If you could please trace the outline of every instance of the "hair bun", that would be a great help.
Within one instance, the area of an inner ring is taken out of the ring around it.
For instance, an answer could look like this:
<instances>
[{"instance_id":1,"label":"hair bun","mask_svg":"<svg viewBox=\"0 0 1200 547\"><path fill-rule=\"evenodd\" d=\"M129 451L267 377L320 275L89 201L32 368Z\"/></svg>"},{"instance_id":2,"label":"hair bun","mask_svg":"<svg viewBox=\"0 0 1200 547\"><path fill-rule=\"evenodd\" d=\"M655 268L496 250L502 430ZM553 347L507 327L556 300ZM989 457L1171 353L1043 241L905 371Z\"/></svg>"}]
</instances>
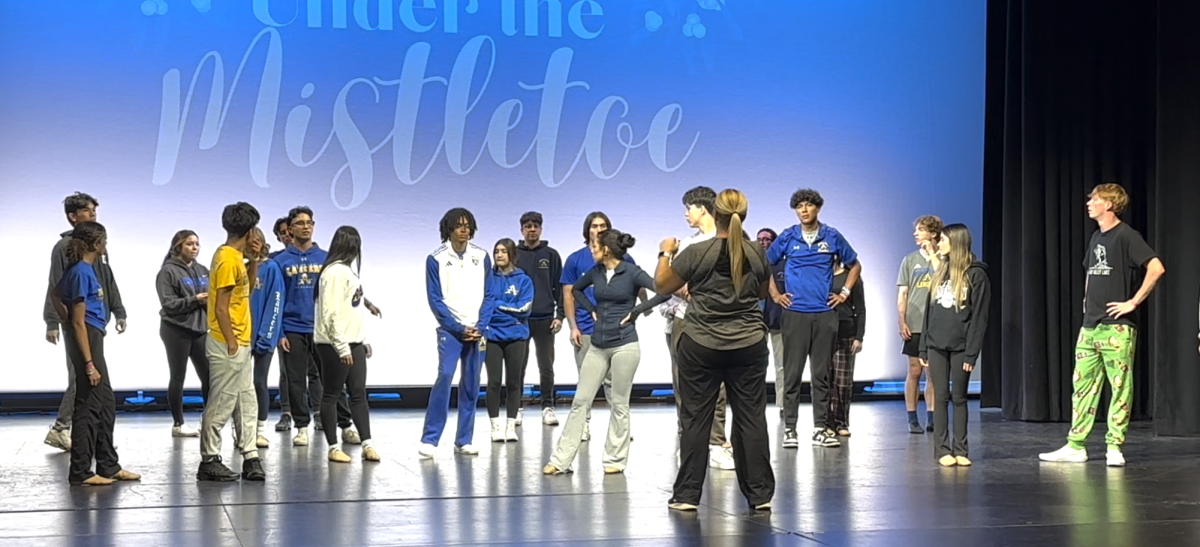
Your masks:
<instances>
[{"instance_id":1,"label":"hair bun","mask_svg":"<svg viewBox=\"0 0 1200 547\"><path fill-rule=\"evenodd\" d=\"M618 239L618 242L620 246L626 249L631 248L635 245L636 239L631 235L627 233L621 233Z\"/></svg>"}]
</instances>

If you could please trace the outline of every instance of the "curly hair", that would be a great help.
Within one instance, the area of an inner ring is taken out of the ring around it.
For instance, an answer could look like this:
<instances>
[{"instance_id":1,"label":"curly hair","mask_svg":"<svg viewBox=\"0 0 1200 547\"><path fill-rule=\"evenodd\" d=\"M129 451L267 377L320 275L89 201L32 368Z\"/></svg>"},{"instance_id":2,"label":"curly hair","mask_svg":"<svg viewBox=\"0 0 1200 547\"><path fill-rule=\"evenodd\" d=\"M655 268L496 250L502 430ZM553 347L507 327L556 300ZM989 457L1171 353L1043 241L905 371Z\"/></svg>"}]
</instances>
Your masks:
<instances>
[{"instance_id":1,"label":"curly hair","mask_svg":"<svg viewBox=\"0 0 1200 547\"><path fill-rule=\"evenodd\" d=\"M817 191L810 189L800 189L791 195L790 203L790 207L794 209L798 208L801 203L809 203L819 209L823 207L824 201L821 195Z\"/></svg>"}]
</instances>

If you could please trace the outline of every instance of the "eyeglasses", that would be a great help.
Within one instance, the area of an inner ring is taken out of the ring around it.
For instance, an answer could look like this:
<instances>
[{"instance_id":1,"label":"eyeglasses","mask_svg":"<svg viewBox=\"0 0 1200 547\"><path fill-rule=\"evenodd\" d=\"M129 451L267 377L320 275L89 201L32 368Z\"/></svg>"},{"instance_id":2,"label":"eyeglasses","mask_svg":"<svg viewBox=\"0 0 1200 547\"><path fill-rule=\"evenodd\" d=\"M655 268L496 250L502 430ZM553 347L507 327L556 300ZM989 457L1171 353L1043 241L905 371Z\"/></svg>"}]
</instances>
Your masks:
<instances>
[{"instance_id":1,"label":"eyeglasses","mask_svg":"<svg viewBox=\"0 0 1200 547\"><path fill-rule=\"evenodd\" d=\"M292 226L297 227L311 227L315 226L315 221L297 221L292 223Z\"/></svg>"},{"instance_id":2,"label":"eyeglasses","mask_svg":"<svg viewBox=\"0 0 1200 547\"><path fill-rule=\"evenodd\" d=\"M775 238L767 237L761 237L756 240L759 242L773 242Z\"/></svg>"}]
</instances>

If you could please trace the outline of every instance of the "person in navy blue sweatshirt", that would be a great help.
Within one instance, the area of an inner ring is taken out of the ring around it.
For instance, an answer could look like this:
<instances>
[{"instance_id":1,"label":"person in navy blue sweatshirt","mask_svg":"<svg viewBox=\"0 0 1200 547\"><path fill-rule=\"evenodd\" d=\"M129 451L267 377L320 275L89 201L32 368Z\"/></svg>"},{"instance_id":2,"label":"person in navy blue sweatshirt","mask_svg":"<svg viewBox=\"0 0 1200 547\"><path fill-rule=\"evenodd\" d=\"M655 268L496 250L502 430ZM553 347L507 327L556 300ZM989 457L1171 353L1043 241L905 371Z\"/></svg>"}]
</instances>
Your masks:
<instances>
[{"instance_id":1,"label":"person in navy blue sweatshirt","mask_svg":"<svg viewBox=\"0 0 1200 547\"><path fill-rule=\"evenodd\" d=\"M313 336L313 325L315 309L314 288L318 286L321 270L327 255L313 240L315 223L311 208L300 206L289 211L288 220L293 243L275 258L284 275L285 299L282 317L283 336L278 343L283 353L283 363L287 370L289 401L297 433L293 440L293 446L307 446L309 442L308 427L313 420L308 401L319 403L323 395L323 386ZM359 444L359 436L351 425L351 416L348 402L343 398L337 406L338 424L343 430L343 441L349 444ZM321 428L321 421L316 419L317 427Z\"/></svg>"},{"instance_id":2,"label":"person in navy blue sweatshirt","mask_svg":"<svg viewBox=\"0 0 1200 547\"><path fill-rule=\"evenodd\" d=\"M284 284L282 271L276 262L269 259L270 247L262 231L255 226L251 236L261 243L259 256L248 257L257 263L256 277L251 295L252 335L251 349L254 361L253 376L255 390L258 403L257 427L258 435L256 442L258 448L269 448L269 441L262 434L265 430L269 407L269 391L267 383L272 360L281 335L281 324ZM280 384L281 393L287 390L286 384Z\"/></svg>"},{"instance_id":3,"label":"person in navy blue sweatshirt","mask_svg":"<svg viewBox=\"0 0 1200 547\"><path fill-rule=\"evenodd\" d=\"M56 314L64 319L64 340L71 362L75 367L75 411L71 436L71 455L68 478L71 485L106 485L123 480L139 480L141 476L121 468L113 439L116 402L104 353L104 341L109 315L105 299L105 290L94 266L105 254L107 241L105 228L98 223L85 221L76 224L64 249L67 267L52 293ZM95 473L91 470L95 460Z\"/></svg>"},{"instance_id":4,"label":"person in navy blue sweatshirt","mask_svg":"<svg viewBox=\"0 0 1200 547\"><path fill-rule=\"evenodd\" d=\"M488 378L486 393L486 402L491 423L491 441L496 442L517 441L516 426L523 385L521 374L526 361L530 334L529 316L533 306L535 290L533 282L514 259L518 256L515 243L511 239L505 238L498 241L494 247L493 296L497 307L484 334L487 344L485 360ZM507 390L507 421L499 417L502 380Z\"/></svg>"},{"instance_id":5,"label":"person in navy blue sweatshirt","mask_svg":"<svg viewBox=\"0 0 1200 547\"><path fill-rule=\"evenodd\" d=\"M156 281L156 287L161 307L160 337L166 350L170 376L168 390L168 404L174 420L172 437L199 437L199 431L186 425L183 416L183 388L189 356L201 383L201 393L207 403L209 395L209 364L205 351L207 328L208 268L196 261L200 248L199 237L193 230L181 230L173 236L170 250L164 260Z\"/></svg>"},{"instance_id":6,"label":"person in navy blue sweatshirt","mask_svg":"<svg viewBox=\"0 0 1200 547\"><path fill-rule=\"evenodd\" d=\"M282 365L283 361L283 350L277 347L275 351L279 356L279 393L281 413L280 419L275 426L276 432L285 432L291 430L293 426L293 421L290 408L288 383L286 375L286 367ZM273 231L275 236L281 245L279 250L269 253L268 258L273 259L284 251L294 241L289 230L288 217L281 217L275 221Z\"/></svg>"},{"instance_id":7,"label":"person in navy blue sweatshirt","mask_svg":"<svg viewBox=\"0 0 1200 547\"><path fill-rule=\"evenodd\" d=\"M533 281L534 293L533 308L529 317L530 345L535 350L540 379L540 391L543 425L554 426L559 424L555 409L555 395L554 350L555 336L561 329L565 315L563 288L559 281L562 277L563 261L557 250L549 246L548 242L541 239L543 218L539 212L524 213L520 219L523 238L517 247L517 261ZM523 414L519 408L515 425L521 426ZM526 367L521 368L521 385L524 386ZM530 352L526 351L526 366Z\"/></svg>"},{"instance_id":8,"label":"person in navy blue sweatshirt","mask_svg":"<svg viewBox=\"0 0 1200 547\"><path fill-rule=\"evenodd\" d=\"M977 260L971 250L972 240L968 228L962 224L952 224L944 227L937 245L938 254L941 258L934 273L919 348L919 359L926 368L935 393L934 420L935 453L941 466L969 466L967 435L967 393L970 375L974 368L986 333L990 306L990 285L985 264ZM949 437L947 400L952 400L954 407L954 437L952 445Z\"/></svg>"},{"instance_id":9,"label":"person in navy blue sweatshirt","mask_svg":"<svg viewBox=\"0 0 1200 547\"><path fill-rule=\"evenodd\" d=\"M479 454L472 444L475 415L479 392L480 372L487 346L485 337L495 306L493 283L492 262L486 250L470 242L477 230L476 220L471 212L463 208L453 208L444 215L439 226L442 244L429 255L426 262L426 281L429 306L438 324L436 331L439 357L437 378L431 390L424 423L419 454L426 459L434 456L446 423L449 408L452 377L461 360L462 368L458 390L458 421L454 452L466 455Z\"/></svg>"},{"instance_id":10,"label":"person in navy blue sweatshirt","mask_svg":"<svg viewBox=\"0 0 1200 547\"><path fill-rule=\"evenodd\" d=\"M779 287L772 277L771 298L785 309L782 318L786 383L784 448L798 448L799 442L796 431L803 373L806 359L812 362L811 386L814 427L812 442L815 446L836 447L841 444L829 419L830 369L839 320L833 308L846 302L861 274L861 266L856 252L837 230L819 222L818 217L824 201L818 192L803 188L792 195L790 205L795 211L800 223L785 230L767 251L768 261L773 265L785 262L784 287ZM831 293L834 263L840 262L848 268L847 280L840 292Z\"/></svg>"}]
</instances>

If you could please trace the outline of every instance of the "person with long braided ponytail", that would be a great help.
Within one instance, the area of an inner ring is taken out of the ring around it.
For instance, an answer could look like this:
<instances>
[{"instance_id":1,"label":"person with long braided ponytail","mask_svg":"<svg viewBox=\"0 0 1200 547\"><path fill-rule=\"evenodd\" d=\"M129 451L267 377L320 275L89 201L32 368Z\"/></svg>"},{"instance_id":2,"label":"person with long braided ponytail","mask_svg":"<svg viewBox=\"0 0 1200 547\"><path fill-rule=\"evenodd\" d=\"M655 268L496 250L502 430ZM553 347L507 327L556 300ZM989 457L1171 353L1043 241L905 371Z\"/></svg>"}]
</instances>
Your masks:
<instances>
[{"instance_id":1,"label":"person with long braided ponytail","mask_svg":"<svg viewBox=\"0 0 1200 547\"><path fill-rule=\"evenodd\" d=\"M696 511L707 471L708 439L720 387L724 384L732 413L732 452L740 490L754 511L769 511L775 488L765 413L766 395L766 373L769 361L768 333L758 301L767 298L772 272L761 247L744 235L743 224L749 208L746 198L739 190L727 189L718 194L715 203L716 235L710 240L694 243L676 255L680 243L673 238L662 241L655 276L655 293L671 295L686 285L690 296L688 311L682 322L676 349L679 373L681 436L681 461L668 508L680 511Z\"/></svg>"}]
</instances>

